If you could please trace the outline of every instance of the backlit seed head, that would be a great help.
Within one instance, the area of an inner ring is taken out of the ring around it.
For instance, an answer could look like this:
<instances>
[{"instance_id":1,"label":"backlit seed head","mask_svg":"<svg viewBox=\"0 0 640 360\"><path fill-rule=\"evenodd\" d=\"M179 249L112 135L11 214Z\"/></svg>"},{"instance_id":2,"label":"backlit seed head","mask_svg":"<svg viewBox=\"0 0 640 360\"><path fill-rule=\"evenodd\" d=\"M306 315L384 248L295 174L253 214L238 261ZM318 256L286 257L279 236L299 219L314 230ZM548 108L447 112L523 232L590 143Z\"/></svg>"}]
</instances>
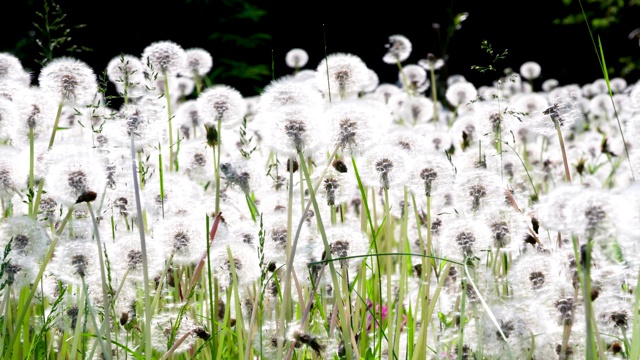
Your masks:
<instances>
[{"instance_id":1,"label":"backlit seed head","mask_svg":"<svg viewBox=\"0 0 640 360\"><path fill-rule=\"evenodd\" d=\"M494 237L494 246L502 248L506 246L509 241L510 231L509 226L507 222L503 220L496 220L490 223L490 229L492 230Z\"/></svg>"},{"instance_id":2,"label":"backlit seed head","mask_svg":"<svg viewBox=\"0 0 640 360\"><path fill-rule=\"evenodd\" d=\"M306 123L300 120L290 119L284 126L284 130L285 134L292 142L297 152L303 150L304 143L305 139L304 139L307 128Z\"/></svg>"},{"instance_id":3,"label":"backlit seed head","mask_svg":"<svg viewBox=\"0 0 640 360\"><path fill-rule=\"evenodd\" d=\"M487 190L485 186L481 184L474 184L469 187L468 192L469 196L471 196L472 200L472 210L474 211L478 211L480 207L480 201L487 196Z\"/></svg>"},{"instance_id":4,"label":"backlit seed head","mask_svg":"<svg viewBox=\"0 0 640 360\"><path fill-rule=\"evenodd\" d=\"M623 311L614 311L607 314L606 315L609 321L613 323L615 327L621 328L625 328L626 329L628 325L628 315L626 311L622 310Z\"/></svg>"},{"instance_id":5,"label":"backlit seed head","mask_svg":"<svg viewBox=\"0 0 640 360\"><path fill-rule=\"evenodd\" d=\"M584 215L587 221L586 228L587 232L594 232L603 221L607 218L607 214L601 205L591 205L585 209Z\"/></svg>"},{"instance_id":6,"label":"backlit seed head","mask_svg":"<svg viewBox=\"0 0 640 360\"><path fill-rule=\"evenodd\" d=\"M128 212L127 209L128 203L128 199L124 197L119 197L114 200L113 206L120 211L120 215L127 216Z\"/></svg>"},{"instance_id":7,"label":"backlit seed head","mask_svg":"<svg viewBox=\"0 0 640 360\"><path fill-rule=\"evenodd\" d=\"M539 271L535 271L530 273L529 278L530 281L533 289L536 290L540 288L544 285L545 281L545 274Z\"/></svg>"},{"instance_id":8,"label":"backlit seed head","mask_svg":"<svg viewBox=\"0 0 640 360\"><path fill-rule=\"evenodd\" d=\"M135 269L139 268L139 267L142 263L143 258L142 257L142 252L139 250L130 250L127 254L127 262L128 268L132 270Z\"/></svg>"},{"instance_id":9,"label":"backlit seed head","mask_svg":"<svg viewBox=\"0 0 640 360\"><path fill-rule=\"evenodd\" d=\"M74 192L80 194L84 193L88 191L87 186L88 181L87 176L85 172L81 170L76 170L74 171L70 171L67 175L67 182L69 187L73 189Z\"/></svg>"},{"instance_id":10,"label":"backlit seed head","mask_svg":"<svg viewBox=\"0 0 640 360\"><path fill-rule=\"evenodd\" d=\"M384 56L383 61L388 64L395 64L397 61L402 62L406 60L410 55L412 50L412 45L408 38L402 35L393 35L389 37L389 43L384 46L389 50Z\"/></svg>"},{"instance_id":11,"label":"backlit seed head","mask_svg":"<svg viewBox=\"0 0 640 360\"><path fill-rule=\"evenodd\" d=\"M177 231L173 236L173 247L174 251L180 251L186 247L190 245L189 244L191 240L189 234L183 231Z\"/></svg>"},{"instance_id":12,"label":"backlit seed head","mask_svg":"<svg viewBox=\"0 0 640 360\"><path fill-rule=\"evenodd\" d=\"M147 64L160 74L176 74L185 67L186 59L186 54L183 48L179 45L171 41L159 41L151 44L145 48L141 57L143 63Z\"/></svg>"},{"instance_id":13,"label":"backlit seed head","mask_svg":"<svg viewBox=\"0 0 640 360\"><path fill-rule=\"evenodd\" d=\"M437 235L440 233L440 229L442 225L442 219L438 217L434 219L433 219L431 224L431 228L432 234Z\"/></svg>"},{"instance_id":14,"label":"backlit seed head","mask_svg":"<svg viewBox=\"0 0 640 360\"><path fill-rule=\"evenodd\" d=\"M560 314L560 325L572 325L574 316L574 299L570 297L566 298L562 298L556 301L554 304L556 308Z\"/></svg>"},{"instance_id":15,"label":"backlit seed head","mask_svg":"<svg viewBox=\"0 0 640 360\"><path fill-rule=\"evenodd\" d=\"M75 254L77 255L73 255L71 259L71 263L72 267L76 270L74 274L78 274L80 277L84 277L86 275L87 267L89 263L89 262L86 256L81 254Z\"/></svg>"},{"instance_id":16,"label":"backlit seed head","mask_svg":"<svg viewBox=\"0 0 640 360\"><path fill-rule=\"evenodd\" d=\"M245 234L241 234L242 242L249 245L253 245L254 243L255 238L253 234L247 233L243 233Z\"/></svg>"},{"instance_id":17,"label":"backlit seed head","mask_svg":"<svg viewBox=\"0 0 640 360\"><path fill-rule=\"evenodd\" d=\"M306 51L302 49L298 48L290 49L285 56L285 61L288 67L295 69L299 69L303 67L307 64L309 57Z\"/></svg>"},{"instance_id":18,"label":"backlit seed head","mask_svg":"<svg viewBox=\"0 0 640 360\"><path fill-rule=\"evenodd\" d=\"M348 256L349 244L348 242L339 240L335 242L330 245L330 249L333 256L338 257L344 257Z\"/></svg>"},{"instance_id":19,"label":"backlit seed head","mask_svg":"<svg viewBox=\"0 0 640 360\"><path fill-rule=\"evenodd\" d=\"M66 310L66 316L68 316L70 320L70 327L71 329L75 329L76 324L79 312L79 310L77 306L72 306Z\"/></svg>"},{"instance_id":20,"label":"backlit seed head","mask_svg":"<svg viewBox=\"0 0 640 360\"><path fill-rule=\"evenodd\" d=\"M29 243L29 237L26 235L22 234L18 234L13 237L12 244L12 250L15 250L19 252L24 252L24 251L27 247Z\"/></svg>"},{"instance_id":21,"label":"backlit seed head","mask_svg":"<svg viewBox=\"0 0 640 360\"><path fill-rule=\"evenodd\" d=\"M206 165L206 157L201 153L195 153L192 160L192 164L193 164L198 167L205 167Z\"/></svg>"},{"instance_id":22,"label":"backlit seed head","mask_svg":"<svg viewBox=\"0 0 640 360\"><path fill-rule=\"evenodd\" d=\"M513 320L508 320L506 321L500 320L500 327L502 331L502 332L506 338L509 338L510 334L515 330L515 325ZM496 331L496 335L499 340L503 340L503 339L499 331Z\"/></svg>"},{"instance_id":23,"label":"backlit seed head","mask_svg":"<svg viewBox=\"0 0 640 360\"><path fill-rule=\"evenodd\" d=\"M14 263L9 260L9 261L4 269L7 284L9 285L13 285L16 279L16 275L24 268L20 265Z\"/></svg>"},{"instance_id":24,"label":"backlit seed head","mask_svg":"<svg viewBox=\"0 0 640 360\"><path fill-rule=\"evenodd\" d=\"M386 157L375 162L375 169L378 173L380 177L380 183L381 188L389 189L390 185L390 174L394 166L392 161Z\"/></svg>"},{"instance_id":25,"label":"backlit seed head","mask_svg":"<svg viewBox=\"0 0 640 360\"><path fill-rule=\"evenodd\" d=\"M286 227L277 227L272 230L270 236L272 241L280 248L284 249L286 245L287 235L287 231Z\"/></svg>"},{"instance_id":26,"label":"backlit seed head","mask_svg":"<svg viewBox=\"0 0 640 360\"><path fill-rule=\"evenodd\" d=\"M338 190L339 186L337 179L333 178L328 178L324 180L324 188L326 192L327 199L327 203L330 207L331 206L335 205L336 197L336 191Z\"/></svg>"},{"instance_id":27,"label":"backlit seed head","mask_svg":"<svg viewBox=\"0 0 640 360\"><path fill-rule=\"evenodd\" d=\"M474 234L468 231L462 231L457 234L455 238L456 243L461 247L463 251L467 256L471 254L471 249L476 240L476 238Z\"/></svg>"},{"instance_id":28,"label":"backlit seed head","mask_svg":"<svg viewBox=\"0 0 640 360\"><path fill-rule=\"evenodd\" d=\"M339 123L337 137L337 144L340 149L344 150L348 146L356 145L359 126L358 122L355 121L349 118L343 118Z\"/></svg>"},{"instance_id":29,"label":"backlit seed head","mask_svg":"<svg viewBox=\"0 0 640 360\"><path fill-rule=\"evenodd\" d=\"M39 77L39 83L41 88L50 93L56 95L56 101L61 102L84 105L90 102L97 91L97 79L92 69L84 62L72 58L62 57L49 62L41 71Z\"/></svg>"},{"instance_id":30,"label":"backlit seed head","mask_svg":"<svg viewBox=\"0 0 640 360\"><path fill-rule=\"evenodd\" d=\"M425 168L420 171L420 172L419 176L422 181L424 181L425 189L425 194L430 197L433 183L433 181L437 180L438 174L436 170L432 168Z\"/></svg>"}]
</instances>

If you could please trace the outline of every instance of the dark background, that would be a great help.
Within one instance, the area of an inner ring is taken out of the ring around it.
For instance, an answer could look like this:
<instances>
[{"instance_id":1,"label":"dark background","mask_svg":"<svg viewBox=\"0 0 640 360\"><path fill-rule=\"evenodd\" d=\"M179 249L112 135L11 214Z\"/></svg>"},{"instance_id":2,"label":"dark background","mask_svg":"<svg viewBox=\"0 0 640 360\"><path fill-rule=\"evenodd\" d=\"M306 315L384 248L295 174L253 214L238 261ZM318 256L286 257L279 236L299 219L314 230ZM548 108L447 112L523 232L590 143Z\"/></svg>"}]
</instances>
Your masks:
<instances>
[{"instance_id":1,"label":"dark background","mask_svg":"<svg viewBox=\"0 0 640 360\"><path fill-rule=\"evenodd\" d=\"M462 74L477 86L490 84L501 75L504 68L510 67L517 71L524 61L537 61L542 67L542 78L536 81L538 87L547 78L556 78L563 84L592 82L603 75L585 23L570 25L554 25L554 20L581 13L576 0L568 7L560 0L526 1L501 0L493 1L395 1L386 2L333 0L319 2L299 1L191 0L155 1L115 0L107 2L60 0L56 2L66 16L62 22L68 29L71 40L54 50L54 57L68 55L86 61L99 75L112 58L122 53L140 56L145 47L155 41L172 40L185 48L200 47L209 51L214 59L213 82L227 84L236 88L246 96L256 95L272 79L292 72L284 63L285 52L294 47L304 48L311 57L306 68L315 69L324 55L325 40L327 53L346 52L360 56L368 67L376 71L381 82L396 82L398 74L397 66L382 63L389 34L403 34L413 42L413 52L405 64L416 63L430 52L440 57L447 53L447 66L443 74ZM0 50L14 53L33 74L34 83L40 68L37 61L42 60L36 40L44 38L32 23L44 24L35 11L44 12L43 0L7 1L3 6L6 20L0 23ZM611 77L619 76L622 68L617 59L626 56L637 62L640 58L638 39L628 40L627 35L640 25L640 6L633 6L616 15L620 22L595 32L601 37ZM471 69L471 65L488 66L493 60L480 46L482 40L488 40L498 54L508 49L507 57L492 64L499 71L482 73ZM468 12L468 18L447 42L447 30L457 13ZM592 3L588 9L590 17L605 16L608 10L596 8ZM64 49L72 45L91 48L92 51L68 52ZM636 69L626 76L628 83L638 81L640 72ZM433 28L432 23L440 23L440 36ZM52 33L58 36L65 30L59 28Z\"/></svg>"}]
</instances>

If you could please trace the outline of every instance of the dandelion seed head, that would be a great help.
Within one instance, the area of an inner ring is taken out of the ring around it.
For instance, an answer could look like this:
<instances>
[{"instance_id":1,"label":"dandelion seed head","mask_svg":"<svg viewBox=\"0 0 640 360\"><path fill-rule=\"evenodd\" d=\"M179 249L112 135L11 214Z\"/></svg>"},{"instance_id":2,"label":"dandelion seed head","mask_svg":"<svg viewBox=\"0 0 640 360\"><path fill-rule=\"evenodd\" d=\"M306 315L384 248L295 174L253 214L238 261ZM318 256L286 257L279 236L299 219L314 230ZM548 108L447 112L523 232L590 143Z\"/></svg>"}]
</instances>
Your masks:
<instances>
[{"instance_id":1,"label":"dandelion seed head","mask_svg":"<svg viewBox=\"0 0 640 360\"><path fill-rule=\"evenodd\" d=\"M188 246L191 241L189 234L186 233L182 231L179 231L173 234L173 249L176 251L180 251L184 248Z\"/></svg>"},{"instance_id":2,"label":"dandelion seed head","mask_svg":"<svg viewBox=\"0 0 640 360\"><path fill-rule=\"evenodd\" d=\"M209 88L200 94L197 100L197 104L198 112L205 122L209 122L216 125L219 119L225 128L232 128L237 126L241 122L247 111L247 103L239 92L234 88L224 85L217 85Z\"/></svg>"},{"instance_id":3,"label":"dandelion seed head","mask_svg":"<svg viewBox=\"0 0 640 360\"><path fill-rule=\"evenodd\" d=\"M289 50L285 56L285 62L289 68L298 69L302 68L308 63L309 57L306 51L302 49L298 48L294 48Z\"/></svg>"},{"instance_id":4,"label":"dandelion seed head","mask_svg":"<svg viewBox=\"0 0 640 360\"><path fill-rule=\"evenodd\" d=\"M185 51L185 66L187 71L188 72L184 75L191 76L195 73L196 75L201 77L206 75L210 71L213 66L213 60L211 54L207 51L201 48L191 48L186 50Z\"/></svg>"},{"instance_id":5,"label":"dandelion seed head","mask_svg":"<svg viewBox=\"0 0 640 360\"><path fill-rule=\"evenodd\" d=\"M149 63L158 74L164 76L168 74L177 74L180 70L184 68L186 60L186 54L183 48L177 44L171 41L159 41L151 44L145 48L141 56L142 62L146 64Z\"/></svg>"},{"instance_id":6,"label":"dandelion seed head","mask_svg":"<svg viewBox=\"0 0 640 360\"><path fill-rule=\"evenodd\" d=\"M532 288L535 290L539 289L544 285L545 281L545 276L543 272L539 271L534 271L529 274L529 279L531 283Z\"/></svg>"},{"instance_id":7,"label":"dandelion seed head","mask_svg":"<svg viewBox=\"0 0 640 360\"><path fill-rule=\"evenodd\" d=\"M539 77L541 73L541 67L537 62L531 61L529 61L522 64L519 71L521 76L525 79L530 80L531 80L535 79Z\"/></svg>"},{"instance_id":8,"label":"dandelion seed head","mask_svg":"<svg viewBox=\"0 0 640 360\"><path fill-rule=\"evenodd\" d=\"M389 43L384 46L388 49L386 54L383 57L383 61L388 64L394 64L397 62L403 62L410 56L412 49L412 45L408 38L402 35L393 35L389 37Z\"/></svg>"},{"instance_id":9,"label":"dandelion seed head","mask_svg":"<svg viewBox=\"0 0 640 360\"><path fill-rule=\"evenodd\" d=\"M330 89L333 98L340 99L355 97L368 80L368 69L364 62L358 57L352 54L338 53L329 55L321 61L317 68L317 75L316 80L319 87L325 93L329 93ZM329 88L327 88L327 79L329 79Z\"/></svg>"},{"instance_id":10,"label":"dandelion seed head","mask_svg":"<svg viewBox=\"0 0 640 360\"><path fill-rule=\"evenodd\" d=\"M476 88L472 83L466 82L458 82L448 87L445 96L448 102L454 107L459 107L465 105L476 98L478 94Z\"/></svg>"},{"instance_id":11,"label":"dandelion seed head","mask_svg":"<svg viewBox=\"0 0 640 360\"><path fill-rule=\"evenodd\" d=\"M139 267L142 263L143 259L142 256L142 252L139 250L135 250L131 249L127 254L127 259L128 267L131 269L135 269Z\"/></svg>"},{"instance_id":12,"label":"dandelion seed head","mask_svg":"<svg viewBox=\"0 0 640 360\"><path fill-rule=\"evenodd\" d=\"M52 60L42 70L39 77L40 88L53 95L58 102L75 105L85 105L90 103L98 90L97 83L97 79L92 69L85 63L76 59L65 57Z\"/></svg>"},{"instance_id":13,"label":"dandelion seed head","mask_svg":"<svg viewBox=\"0 0 640 360\"><path fill-rule=\"evenodd\" d=\"M82 254L76 254L71 256L71 264L72 266L75 270L75 274L79 275L81 277L85 277L87 269L89 262L86 256Z\"/></svg>"}]
</instances>

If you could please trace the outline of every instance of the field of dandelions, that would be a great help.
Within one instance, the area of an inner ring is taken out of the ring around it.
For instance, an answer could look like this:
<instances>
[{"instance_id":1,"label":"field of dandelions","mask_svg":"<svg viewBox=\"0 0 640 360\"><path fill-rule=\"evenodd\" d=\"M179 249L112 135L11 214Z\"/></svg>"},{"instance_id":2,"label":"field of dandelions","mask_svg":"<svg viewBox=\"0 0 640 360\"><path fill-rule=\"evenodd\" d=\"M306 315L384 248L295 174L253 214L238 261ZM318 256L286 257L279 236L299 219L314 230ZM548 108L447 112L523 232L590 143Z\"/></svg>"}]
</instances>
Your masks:
<instances>
[{"instance_id":1,"label":"field of dandelions","mask_svg":"<svg viewBox=\"0 0 640 360\"><path fill-rule=\"evenodd\" d=\"M623 78L603 78L582 86L539 78L541 66L531 61L497 79L491 86L474 86L461 75L449 76L442 92L433 87L443 62L430 54L417 64L405 64L412 47L406 36L391 35L383 61L399 69L398 78L385 83L354 54L330 53L315 69L307 68L307 52L294 48L285 56L292 74L272 81L259 96L245 97L229 86L210 83L206 77L213 65L211 54L201 48L184 49L169 40L150 44L139 56L116 54L104 72L68 56L51 60L32 78L13 54L0 53L0 264L0 359L577 359L640 358L639 280L640 186L634 181L640 170L640 85L627 84ZM117 99L106 91L110 81L117 90Z\"/></svg>"}]
</instances>

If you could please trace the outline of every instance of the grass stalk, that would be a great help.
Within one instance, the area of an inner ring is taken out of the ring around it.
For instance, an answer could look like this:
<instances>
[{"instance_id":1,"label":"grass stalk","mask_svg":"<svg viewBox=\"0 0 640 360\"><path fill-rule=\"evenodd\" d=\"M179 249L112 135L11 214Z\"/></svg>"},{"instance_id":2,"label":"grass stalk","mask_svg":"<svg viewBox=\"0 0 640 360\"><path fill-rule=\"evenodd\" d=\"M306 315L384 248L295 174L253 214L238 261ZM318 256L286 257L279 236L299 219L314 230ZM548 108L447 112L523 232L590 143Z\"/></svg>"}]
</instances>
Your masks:
<instances>
[{"instance_id":1,"label":"grass stalk","mask_svg":"<svg viewBox=\"0 0 640 360\"><path fill-rule=\"evenodd\" d=\"M145 324L144 329L145 359L147 360L151 360L152 356L151 329L151 323L152 309L150 301L150 293L148 264L147 251L147 247L145 235L145 228L143 220L143 214L140 196L140 191L138 179L134 138L134 134L131 130L130 139L131 163L137 216L143 268L144 296L144 308L145 312L144 317Z\"/></svg>"},{"instance_id":2,"label":"grass stalk","mask_svg":"<svg viewBox=\"0 0 640 360\"><path fill-rule=\"evenodd\" d=\"M340 283L338 279L336 270L333 263L329 263L330 273L332 280L334 292L334 296L336 300L336 306L339 307L342 335L345 346L346 356L349 360L352 356L352 347L347 343L351 336L351 328L350 324L346 323L347 318L344 306L342 296L340 289ZM332 258L331 251L326 235L319 208L305 159L302 151L298 151L298 156L301 167L304 173L305 177L316 216L317 224L324 246L326 258L330 260Z\"/></svg>"},{"instance_id":3,"label":"grass stalk","mask_svg":"<svg viewBox=\"0 0 640 360\"><path fill-rule=\"evenodd\" d=\"M86 202L86 204L91 216L94 229L94 236L96 240L98 248L98 255L102 286L103 302L104 315L102 328L105 328L106 349L111 349L111 335L110 320L111 304L110 300L111 296L110 292L110 288L108 284L105 269L105 264L103 254L104 249L99 234L98 225L95 214L90 202ZM107 358L110 358L110 350ZM99 331L98 326L95 331ZM97 334L99 338L102 334Z\"/></svg>"}]
</instances>

